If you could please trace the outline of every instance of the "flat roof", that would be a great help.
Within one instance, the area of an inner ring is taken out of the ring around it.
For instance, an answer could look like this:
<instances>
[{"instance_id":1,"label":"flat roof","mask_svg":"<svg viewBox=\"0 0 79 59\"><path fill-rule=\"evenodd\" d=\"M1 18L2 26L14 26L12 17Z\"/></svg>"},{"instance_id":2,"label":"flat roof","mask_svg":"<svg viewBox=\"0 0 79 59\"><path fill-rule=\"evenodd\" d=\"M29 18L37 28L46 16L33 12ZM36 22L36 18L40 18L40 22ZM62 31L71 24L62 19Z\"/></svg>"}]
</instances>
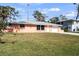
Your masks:
<instances>
[{"instance_id":1,"label":"flat roof","mask_svg":"<svg viewBox=\"0 0 79 59\"><path fill-rule=\"evenodd\" d=\"M68 22L73 21L79 22L79 20L75 20L69 19L71 20L61 20L57 22L67 22L70 21Z\"/></svg>"},{"instance_id":2,"label":"flat roof","mask_svg":"<svg viewBox=\"0 0 79 59\"><path fill-rule=\"evenodd\" d=\"M62 26L62 25L49 23L47 22L40 22L38 21L34 22L30 21L24 22L25 21L22 21L18 22L11 22L9 23L18 24L28 24L39 25L47 25L58 26Z\"/></svg>"}]
</instances>

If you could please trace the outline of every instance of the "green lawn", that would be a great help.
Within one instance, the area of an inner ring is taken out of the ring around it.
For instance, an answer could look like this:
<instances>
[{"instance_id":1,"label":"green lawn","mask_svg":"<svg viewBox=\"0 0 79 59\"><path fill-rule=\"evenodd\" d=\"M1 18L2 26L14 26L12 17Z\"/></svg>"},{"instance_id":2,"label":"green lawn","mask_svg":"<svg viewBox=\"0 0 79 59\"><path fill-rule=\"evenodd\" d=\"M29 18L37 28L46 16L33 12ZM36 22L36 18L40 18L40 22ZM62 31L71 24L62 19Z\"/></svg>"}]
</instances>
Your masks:
<instances>
[{"instance_id":1,"label":"green lawn","mask_svg":"<svg viewBox=\"0 0 79 59\"><path fill-rule=\"evenodd\" d=\"M73 56L78 55L79 55L79 36L64 35L62 34L48 33L33 33L21 34L23 33L19 34L15 34L7 33L2 37L4 38L2 38L4 42L7 42L5 43L0 43L0 55L7 55L11 56L9 55L17 56L15 55L19 56L18 55L26 56L30 55L28 56L56 56L54 55L59 56L60 54L60 56L64 55L68 56L66 55L70 56L68 55L75 55ZM13 42L15 43L12 43Z\"/></svg>"}]
</instances>

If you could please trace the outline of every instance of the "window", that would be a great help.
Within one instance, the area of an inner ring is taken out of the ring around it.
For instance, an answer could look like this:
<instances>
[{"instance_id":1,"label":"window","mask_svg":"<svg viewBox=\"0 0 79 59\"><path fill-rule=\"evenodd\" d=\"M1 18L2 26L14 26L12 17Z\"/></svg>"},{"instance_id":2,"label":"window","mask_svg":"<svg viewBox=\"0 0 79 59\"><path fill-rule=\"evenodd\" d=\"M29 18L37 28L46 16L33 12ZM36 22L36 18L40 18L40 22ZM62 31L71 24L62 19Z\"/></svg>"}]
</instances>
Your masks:
<instances>
[{"instance_id":1,"label":"window","mask_svg":"<svg viewBox=\"0 0 79 59\"><path fill-rule=\"evenodd\" d=\"M20 27L23 28L26 26L24 24L20 24Z\"/></svg>"},{"instance_id":2,"label":"window","mask_svg":"<svg viewBox=\"0 0 79 59\"><path fill-rule=\"evenodd\" d=\"M70 29L71 29L71 27L67 27Z\"/></svg>"},{"instance_id":3,"label":"window","mask_svg":"<svg viewBox=\"0 0 79 59\"><path fill-rule=\"evenodd\" d=\"M44 30L44 25L41 25L41 30Z\"/></svg>"},{"instance_id":4,"label":"window","mask_svg":"<svg viewBox=\"0 0 79 59\"><path fill-rule=\"evenodd\" d=\"M63 25L63 22L59 23L62 25Z\"/></svg>"},{"instance_id":5,"label":"window","mask_svg":"<svg viewBox=\"0 0 79 59\"><path fill-rule=\"evenodd\" d=\"M72 30L75 31L75 29Z\"/></svg>"},{"instance_id":6,"label":"window","mask_svg":"<svg viewBox=\"0 0 79 59\"><path fill-rule=\"evenodd\" d=\"M43 25L37 25L37 30L44 30L45 26Z\"/></svg>"},{"instance_id":7,"label":"window","mask_svg":"<svg viewBox=\"0 0 79 59\"><path fill-rule=\"evenodd\" d=\"M40 30L40 25L37 25L37 30Z\"/></svg>"},{"instance_id":8,"label":"window","mask_svg":"<svg viewBox=\"0 0 79 59\"><path fill-rule=\"evenodd\" d=\"M10 24L9 22L9 26L12 26L11 22Z\"/></svg>"}]
</instances>

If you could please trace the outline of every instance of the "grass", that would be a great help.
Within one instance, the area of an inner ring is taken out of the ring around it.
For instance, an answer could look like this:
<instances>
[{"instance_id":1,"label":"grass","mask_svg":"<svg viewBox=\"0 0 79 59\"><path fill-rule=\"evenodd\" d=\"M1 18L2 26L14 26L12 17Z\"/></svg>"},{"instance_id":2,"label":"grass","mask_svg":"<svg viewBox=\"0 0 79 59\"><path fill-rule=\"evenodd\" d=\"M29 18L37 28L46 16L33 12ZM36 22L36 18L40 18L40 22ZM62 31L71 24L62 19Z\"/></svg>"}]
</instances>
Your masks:
<instances>
[{"instance_id":1,"label":"grass","mask_svg":"<svg viewBox=\"0 0 79 59\"><path fill-rule=\"evenodd\" d=\"M25 34L20 33L20 34L7 33L2 37L3 41L7 42L3 44L0 43L0 55L3 56L78 56L79 54L79 36L67 35L52 33L25 33L27 34L23 33ZM12 44L11 42L16 42Z\"/></svg>"}]
</instances>

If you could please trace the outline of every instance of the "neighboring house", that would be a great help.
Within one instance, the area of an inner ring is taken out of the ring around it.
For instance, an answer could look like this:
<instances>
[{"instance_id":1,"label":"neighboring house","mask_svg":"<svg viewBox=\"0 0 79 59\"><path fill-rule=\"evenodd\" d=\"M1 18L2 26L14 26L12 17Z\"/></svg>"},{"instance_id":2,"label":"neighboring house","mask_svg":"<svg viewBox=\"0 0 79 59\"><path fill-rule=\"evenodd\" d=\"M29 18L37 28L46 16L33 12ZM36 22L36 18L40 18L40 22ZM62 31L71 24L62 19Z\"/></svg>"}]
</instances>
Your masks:
<instances>
[{"instance_id":1,"label":"neighboring house","mask_svg":"<svg viewBox=\"0 0 79 59\"><path fill-rule=\"evenodd\" d=\"M20 33L33 32L63 32L62 28L61 30L61 25L49 23L43 22L14 22L10 23L8 27L3 31L6 32L11 32Z\"/></svg>"},{"instance_id":2,"label":"neighboring house","mask_svg":"<svg viewBox=\"0 0 79 59\"><path fill-rule=\"evenodd\" d=\"M79 27L79 20L75 21L77 20L62 20L64 21L59 21L56 23L62 25L62 28L65 29L66 29L71 32L75 32L78 31Z\"/></svg>"}]
</instances>

